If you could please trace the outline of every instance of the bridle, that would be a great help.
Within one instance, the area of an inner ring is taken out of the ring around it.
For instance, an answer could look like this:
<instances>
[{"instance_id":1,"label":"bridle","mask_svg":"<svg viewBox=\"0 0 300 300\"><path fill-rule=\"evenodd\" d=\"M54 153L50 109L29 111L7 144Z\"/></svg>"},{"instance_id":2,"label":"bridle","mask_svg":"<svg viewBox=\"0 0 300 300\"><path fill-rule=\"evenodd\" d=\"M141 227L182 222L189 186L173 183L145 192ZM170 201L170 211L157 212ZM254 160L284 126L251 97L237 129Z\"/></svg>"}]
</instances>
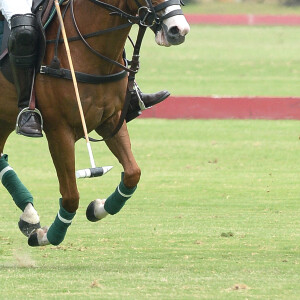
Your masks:
<instances>
[{"instance_id":1,"label":"bridle","mask_svg":"<svg viewBox=\"0 0 300 300\"><path fill-rule=\"evenodd\" d=\"M168 7L174 5L184 5L183 0L168 0L159 4L154 7L151 0L144 0L146 5L142 5L138 0L134 0L138 8L138 12L137 15L134 15L127 13L120 9L110 4L104 2L100 0L89 0L89 1L110 11L110 15L117 15L122 18L126 18L129 24L139 24L139 31L136 42L134 46L133 56L132 64L130 69L114 61L109 59L98 53L98 54L95 53L96 51L90 47L79 30L75 18L74 13L72 13L73 17L74 24L76 28L77 32L81 39L84 43L92 52L100 57L105 60L117 65L130 73L137 73L139 68L139 63L135 61L135 57L139 56L140 49L144 34L147 28L152 29L156 34L162 27L163 21L174 16L179 15L184 15L181 9L174 10L166 14L167 15L160 16L159 13ZM73 0L70 1L73 3Z\"/></svg>"},{"instance_id":2,"label":"bridle","mask_svg":"<svg viewBox=\"0 0 300 300\"><path fill-rule=\"evenodd\" d=\"M111 16L118 16L127 19L127 23L114 27L99 31L94 32L84 35L81 32L77 24L74 8L74 0L70 0L66 6L63 14L63 16L71 5L71 12L73 23L77 32L78 36L69 38L69 42L81 40L90 51L100 58L119 67L129 73L138 73L138 64L134 67L129 68L126 66L103 55L96 50L88 43L87 39L129 27L136 23L139 27L139 31L135 45L131 39L131 42L134 48L133 55L135 56L139 55L141 45L146 29L150 28L155 34L162 29L163 21L177 15L184 15L181 9L174 10L164 15L160 15L161 11L172 5L184 5L183 0L168 0L159 4L154 6L151 0L143 0L146 5L142 5L139 0L134 0L138 9L137 15L130 14L112 5L99 0L87 0L109 11ZM55 56L54 60L58 60L57 56L59 43L64 42L59 38L60 34L60 27L55 40L48 40L47 43L55 43Z\"/></svg>"},{"instance_id":3,"label":"bridle","mask_svg":"<svg viewBox=\"0 0 300 300\"><path fill-rule=\"evenodd\" d=\"M163 21L174 16L179 15L183 15L183 13L181 9L174 10L162 16L159 15L160 12L166 8L173 5L181 5L183 6L184 4L182 0L169 0L161 3L155 6L153 6L152 1L148 0L145 0L147 6L143 6L138 0L134 0L138 7L139 24L150 28L154 31L155 35L160 29L161 31Z\"/></svg>"},{"instance_id":4,"label":"bridle","mask_svg":"<svg viewBox=\"0 0 300 300\"><path fill-rule=\"evenodd\" d=\"M176 15L184 15L181 9L174 10L164 16L160 16L159 13L166 8L173 5L178 5L183 6L184 4L182 0L168 0L159 4L154 6L151 0L143 0L145 3L145 5L142 5L139 0L134 0L138 8L138 12L137 15L132 15L123 11L120 9L110 4L104 2L100 0L88 0L112 12L110 14L116 14L123 18L127 18L128 22L134 24L139 24L139 25L151 28L155 33L161 29L161 25L164 20L172 17Z\"/></svg>"}]
</instances>

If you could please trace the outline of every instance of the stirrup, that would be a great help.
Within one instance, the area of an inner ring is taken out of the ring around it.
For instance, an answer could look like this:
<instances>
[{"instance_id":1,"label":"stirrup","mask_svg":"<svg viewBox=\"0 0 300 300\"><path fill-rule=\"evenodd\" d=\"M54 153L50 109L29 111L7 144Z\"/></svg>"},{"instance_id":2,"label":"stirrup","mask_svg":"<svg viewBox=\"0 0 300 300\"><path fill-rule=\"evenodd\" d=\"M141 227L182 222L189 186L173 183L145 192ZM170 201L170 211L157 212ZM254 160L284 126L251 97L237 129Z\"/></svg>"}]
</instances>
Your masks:
<instances>
[{"instance_id":1,"label":"stirrup","mask_svg":"<svg viewBox=\"0 0 300 300\"><path fill-rule=\"evenodd\" d=\"M27 108L22 109L19 113L17 117L16 124L16 130L15 128L17 135L19 132L19 119L22 114L29 111L32 112L36 113L40 116L41 122L41 130L43 130L43 118L41 112L36 108L34 109L30 109L29 107L25 107Z\"/></svg>"}]
</instances>

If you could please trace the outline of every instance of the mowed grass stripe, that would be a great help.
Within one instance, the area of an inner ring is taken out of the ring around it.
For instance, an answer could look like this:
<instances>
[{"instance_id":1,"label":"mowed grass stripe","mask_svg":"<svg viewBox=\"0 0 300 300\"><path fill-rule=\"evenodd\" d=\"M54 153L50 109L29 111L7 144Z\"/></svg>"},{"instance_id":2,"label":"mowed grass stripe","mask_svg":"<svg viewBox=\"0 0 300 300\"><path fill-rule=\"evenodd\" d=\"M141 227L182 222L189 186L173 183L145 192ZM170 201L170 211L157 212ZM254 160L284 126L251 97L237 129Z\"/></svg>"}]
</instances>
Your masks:
<instances>
[{"instance_id":1,"label":"mowed grass stripe","mask_svg":"<svg viewBox=\"0 0 300 300\"><path fill-rule=\"evenodd\" d=\"M299 6L293 5L285 5L281 3L277 3L276 1L264 2L256 2L252 1L244 2L230 2L208 1L204 1L196 0L195 3L184 6L183 9L184 13L201 14L244 14L267 15L300 15L300 10Z\"/></svg>"},{"instance_id":2,"label":"mowed grass stripe","mask_svg":"<svg viewBox=\"0 0 300 300\"><path fill-rule=\"evenodd\" d=\"M206 96L214 95L227 96L299 96L300 71L298 67L300 63L299 53L300 49L300 44L297 38L300 28L296 27L279 27L223 26L200 26L194 25L186 38L186 42L180 46L168 48L155 46L153 33L149 31L142 49L141 58L141 70L137 77L140 86L146 93L162 89L168 89L173 95Z\"/></svg>"}]
</instances>

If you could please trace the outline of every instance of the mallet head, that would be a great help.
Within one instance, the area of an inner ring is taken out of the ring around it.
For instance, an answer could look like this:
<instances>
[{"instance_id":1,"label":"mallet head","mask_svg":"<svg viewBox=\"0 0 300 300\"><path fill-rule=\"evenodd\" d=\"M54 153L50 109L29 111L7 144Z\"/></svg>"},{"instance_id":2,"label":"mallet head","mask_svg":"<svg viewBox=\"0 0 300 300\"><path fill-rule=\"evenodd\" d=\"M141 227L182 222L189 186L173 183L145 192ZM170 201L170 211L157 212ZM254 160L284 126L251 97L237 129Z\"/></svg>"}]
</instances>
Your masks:
<instances>
[{"instance_id":1,"label":"mallet head","mask_svg":"<svg viewBox=\"0 0 300 300\"><path fill-rule=\"evenodd\" d=\"M112 166L102 166L104 167L99 167L84 169L76 171L76 178L87 178L98 177L102 176L108 172L114 167Z\"/></svg>"}]
</instances>

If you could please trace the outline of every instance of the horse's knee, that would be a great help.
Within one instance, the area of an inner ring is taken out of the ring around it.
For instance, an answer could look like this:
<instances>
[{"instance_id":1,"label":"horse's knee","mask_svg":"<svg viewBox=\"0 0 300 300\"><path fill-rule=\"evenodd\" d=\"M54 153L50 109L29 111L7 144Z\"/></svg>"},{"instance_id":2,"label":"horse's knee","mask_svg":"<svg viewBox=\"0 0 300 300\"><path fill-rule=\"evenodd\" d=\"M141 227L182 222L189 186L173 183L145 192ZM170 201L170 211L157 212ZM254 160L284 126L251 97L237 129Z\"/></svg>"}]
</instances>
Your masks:
<instances>
[{"instance_id":1,"label":"horse's knee","mask_svg":"<svg viewBox=\"0 0 300 300\"><path fill-rule=\"evenodd\" d=\"M129 171L125 171L124 178L123 180L126 187L131 188L136 187L140 179L141 173L141 171L139 167L135 168L137 169L133 169Z\"/></svg>"}]
</instances>

